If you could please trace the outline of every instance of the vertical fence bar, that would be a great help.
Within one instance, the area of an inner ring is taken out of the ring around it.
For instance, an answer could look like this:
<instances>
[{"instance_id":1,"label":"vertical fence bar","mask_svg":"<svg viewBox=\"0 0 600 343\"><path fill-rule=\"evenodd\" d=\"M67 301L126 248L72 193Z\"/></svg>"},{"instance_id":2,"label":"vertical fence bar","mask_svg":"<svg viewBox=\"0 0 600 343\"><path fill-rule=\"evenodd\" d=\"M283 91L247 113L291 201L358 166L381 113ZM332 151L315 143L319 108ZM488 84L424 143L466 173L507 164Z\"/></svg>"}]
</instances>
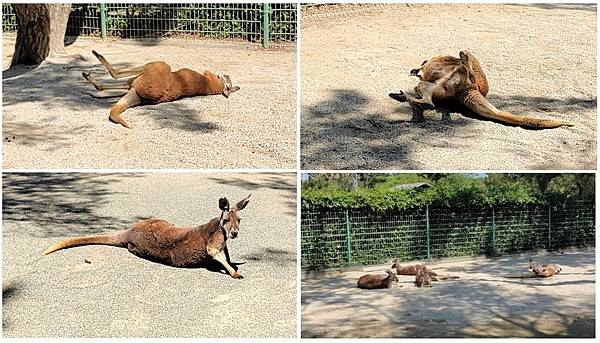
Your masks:
<instances>
[{"instance_id":1,"label":"vertical fence bar","mask_svg":"<svg viewBox=\"0 0 600 343\"><path fill-rule=\"evenodd\" d=\"M348 209L345 209L345 225L346 235L347 255L347 259L348 265L352 265L352 257L351 236L351 226L350 222Z\"/></svg>"},{"instance_id":2,"label":"vertical fence bar","mask_svg":"<svg viewBox=\"0 0 600 343\"><path fill-rule=\"evenodd\" d=\"M100 9L100 17L101 33L101 37L104 41L107 37L107 7L106 3L100 3L99 7Z\"/></svg>"},{"instance_id":3,"label":"vertical fence bar","mask_svg":"<svg viewBox=\"0 0 600 343\"><path fill-rule=\"evenodd\" d=\"M492 256L495 256L496 252L496 226L495 213L495 209L493 205L492 206Z\"/></svg>"},{"instance_id":4,"label":"vertical fence bar","mask_svg":"<svg viewBox=\"0 0 600 343\"><path fill-rule=\"evenodd\" d=\"M427 254L427 258L430 262L431 259L430 238L430 232L429 213L429 207L430 206L426 205L425 220L426 218L426 242Z\"/></svg>"},{"instance_id":5,"label":"vertical fence bar","mask_svg":"<svg viewBox=\"0 0 600 343\"><path fill-rule=\"evenodd\" d=\"M270 37L269 38L270 32L270 14L271 10L270 5L269 3L264 3L263 6L263 21L262 30L263 40L262 44L264 48L268 48Z\"/></svg>"},{"instance_id":6,"label":"vertical fence bar","mask_svg":"<svg viewBox=\"0 0 600 343\"><path fill-rule=\"evenodd\" d=\"M548 251L551 251L552 248L551 243L552 232L551 215L552 212L551 207L552 206L550 203L548 206Z\"/></svg>"}]
</instances>

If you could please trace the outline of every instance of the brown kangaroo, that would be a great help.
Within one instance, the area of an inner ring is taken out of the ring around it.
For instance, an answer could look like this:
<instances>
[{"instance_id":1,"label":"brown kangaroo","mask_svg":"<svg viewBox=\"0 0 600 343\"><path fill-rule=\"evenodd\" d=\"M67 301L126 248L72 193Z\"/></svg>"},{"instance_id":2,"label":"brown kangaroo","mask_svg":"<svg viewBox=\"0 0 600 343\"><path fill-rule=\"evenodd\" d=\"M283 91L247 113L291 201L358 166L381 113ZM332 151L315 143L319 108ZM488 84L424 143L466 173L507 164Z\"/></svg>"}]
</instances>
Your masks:
<instances>
[{"instance_id":1,"label":"brown kangaroo","mask_svg":"<svg viewBox=\"0 0 600 343\"><path fill-rule=\"evenodd\" d=\"M562 271L562 266L558 264L545 264L543 265L539 263L534 263L530 257L529 260L530 263L528 273L517 275L509 275L508 278L537 278L539 277L544 278L551 277L558 274Z\"/></svg>"},{"instance_id":2,"label":"brown kangaroo","mask_svg":"<svg viewBox=\"0 0 600 343\"><path fill-rule=\"evenodd\" d=\"M427 268L424 264L419 264L407 266L404 266L404 267L400 265L399 260L394 260L394 262L392 266L391 267L392 269L396 269L396 274L399 275L409 275L413 276L418 274L419 269L424 269L428 274L433 276L437 276L437 273L433 272L432 270Z\"/></svg>"},{"instance_id":3,"label":"brown kangaroo","mask_svg":"<svg viewBox=\"0 0 600 343\"><path fill-rule=\"evenodd\" d=\"M401 91L397 93L389 93L390 97L401 102L409 102L415 114L414 121L424 120L422 111L435 108L435 104L453 103L463 106L484 117L504 123L530 128L554 128L562 126L574 126L572 122L559 119L541 119L524 117L501 111L494 107L485 97L490 89L480 64L473 54L463 49L460 53L460 58L449 56L438 56L423 62L420 68L411 70L411 75L418 76L421 80L415 88L418 97L410 96Z\"/></svg>"},{"instance_id":4,"label":"brown kangaroo","mask_svg":"<svg viewBox=\"0 0 600 343\"><path fill-rule=\"evenodd\" d=\"M220 217L213 218L207 223L195 228L182 228L176 227L163 220L157 219L142 220L133 225L130 229L107 235L92 236L69 238L56 243L45 250L43 254L47 255L58 250L80 246L91 245L108 245L126 248L135 255L149 260L176 267L198 267L212 259L222 264L233 278L243 278L241 274L232 268L226 244L228 239L234 239L238 236L240 225L240 218L238 212L245 208L249 201L250 195L231 208L226 197L219 199Z\"/></svg>"},{"instance_id":5,"label":"brown kangaroo","mask_svg":"<svg viewBox=\"0 0 600 343\"><path fill-rule=\"evenodd\" d=\"M150 103L170 102L181 98L202 95L212 95L221 94L228 98L230 94L241 88L237 86L232 86L231 78L227 75L218 76L208 70L201 73L185 68L172 72L170 66L164 61L150 62L141 66L130 68L116 69L101 55L93 50L92 52L106 68L111 76L116 79L131 77L127 80L108 85L98 82L87 72L82 72L82 76L98 90L120 89L129 91L111 108L109 119L130 129L129 123L121 115L126 109L140 104L144 101Z\"/></svg>"},{"instance_id":6,"label":"brown kangaroo","mask_svg":"<svg viewBox=\"0 0 600 343\"><path fill-rule=\"evenodd\" d=\"M359 278L357 282L357 287L364 289L374 289L391 288L394 282L398 282L398 279L396 275L393 271L388 269L386 270L387 276L385 276L374 274L370 274L364 275Z\"/></svg>"},{"instance_id":7,"label":"brown kangaroo","mask_svg":"<svg viewBox=\"0 0 600 343\"><path fill-rule=\"evenodd\" d=\"M415 283L417 287L431 287L433 279L431 275L425 271L425 266L422 266L418 268L417 274L415 278Z\"/></svg>"},{"instance_id":8,"label":"brown kangaroo","mask_svg":"<svg viewBox=\"0 0 600 343\"><path fill-rule=\"evenodd\" d=\"M400 266L399 260L395 259L393 264L391 268L396 270L396 275L407 275L416 276L421 269L431 277L432 281L451 280L455 280L460 278L457 276L440 275L436 273L431 269L427 268L425 264L419 264L407 266Z\"/></svg>"}]
</instances>

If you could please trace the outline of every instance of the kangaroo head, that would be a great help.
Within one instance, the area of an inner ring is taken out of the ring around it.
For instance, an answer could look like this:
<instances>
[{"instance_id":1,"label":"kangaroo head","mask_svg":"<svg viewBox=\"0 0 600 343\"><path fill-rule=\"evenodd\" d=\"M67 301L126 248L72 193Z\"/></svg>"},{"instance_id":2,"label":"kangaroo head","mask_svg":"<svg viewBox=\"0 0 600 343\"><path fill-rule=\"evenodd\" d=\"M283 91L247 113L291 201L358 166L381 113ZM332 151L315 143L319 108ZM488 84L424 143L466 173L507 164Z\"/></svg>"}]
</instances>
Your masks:
<instances>
[{"instance_id":1,"label":"kangaroo head","mask_svg":"<svg viewBox=\"0 0 600 343\"><path fill-rule=\"evenodd\" d=\"M393 269L400 267L399 261L400 260L396 259L393 261L393 265L390 267Z\"/></svg>"},{"instance_id":2,"label":"kangaroo head","mask_svg":"<svg viewBox=\"0 0 600 343\"><path fill-rule=\"evenodd\" d=\"M224 86L222 94L227 98L228 98L230 94L240 89L241 88L237 86L233 86L229 75L221 75L220 74L219 79L223 82Z\"/></svg>"},{"instance_id":3,"label":"kangaroo head","mask_svg":"<svg viewBox=\"0 0 600 343\"><path fill-rule=\"evenodd\" d=\"M231 238L232 239L236 238L239 233L241 219L238 212L245 208L249 201L250 194L249 196L241 200L236 204L232 208L227 198L225 197L219 199L219 208L221 209L222 213L219 223L219 226L223 228L227 234L227 238Z\"/></svg>"},{"instance_id":4,"label":"kangaroo head","mask_svg":"<svg viewBox=\"0 0 600 343\"><path fill-rule=\"evenodd\" d=\"M385 271L387 272L385 273L387 273L389 277L391 277L394 282L398 282L398 280L397 276L395 272L389 269Z\"/></svg>"}]
</instances>

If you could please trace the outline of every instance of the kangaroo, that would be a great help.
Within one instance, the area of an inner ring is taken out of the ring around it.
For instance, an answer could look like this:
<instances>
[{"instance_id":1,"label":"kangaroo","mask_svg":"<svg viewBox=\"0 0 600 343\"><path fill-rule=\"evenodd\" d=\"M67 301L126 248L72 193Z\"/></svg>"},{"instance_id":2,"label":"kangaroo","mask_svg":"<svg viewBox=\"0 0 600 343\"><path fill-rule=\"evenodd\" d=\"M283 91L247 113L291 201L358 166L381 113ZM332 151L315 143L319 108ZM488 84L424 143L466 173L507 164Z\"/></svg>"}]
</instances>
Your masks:
<instances>
[{"instance_id":1,"label":"kangaroo","mask_svg":"<svg viewBox=\"0 0 600 343\"><path fill-rule=\"evenodd\" d=\"M494 107L485 97L489 91L489 85L479 62L471 52L464 50L459 53L460 58L449 56L438 56L423 62L420 68L413 69L410 73L421 80L415 88L418 97L410 96L401 91L397 93L389 93L390 97L401 102L409 102L415 114L414 120L418 121L423 120L423 111L435 108L436 104L453 103L463 106L484 117L504 123L529 128L554 128L562 126L575 126L571 121L556 119L546 119L528 118L501 111Z\"/></svg>"},{"instance_id":2,"label":"kangaroo","mask_svg":"<svg viewBox=\"0 0 600 343\"><path fill-rule=\"evenodd\" d=\"M431 287L432 281L433 281L431 276L425 271L425 267L424 266L421 268L419 268L417 274L415 278L415 283L417 287Z\"/></svg>"},{"instance_id":3,"label":"kangaroo","mask_svg":"<svg viewBox=\"0 0 600 343\"><path fill-rule=\"evenodd\" d=\"M386 270L387 276L378 275L374 274L370 274L364 275L359 278L357 282L357 287L364 289L374 289L391 288L394 282L398 282L398 279L396 275L393 271L388 269Z\"/></svg>"},{"instance_id":4,"label":"kangaroo","mask_svg":"<svg viewBox=\"0 0 600 343\"><path fill-rule=\"evenodd\" d=\"M391 268L396 270L397 275L412 275L416 276L419 270L421 269L431 277L432 281L451 280L455 280L460 278L457 276L440 275L428 268L423 264L419 264L407 266L402 267L399 263L399 260L395 259L393 264Z\"/></svg>"},{"instance_id":5,"label":"kangaroo","mask_svg":"<svg viewBox=\"0 0 600 343\"><path fill-rule=\"evenodd\" d=\"M118 69L114 68L101 54L93 50L91 51L106 68L111 76L115 79L130 77L129 79L111 84L104 84L97 81L87 72L82 72L82 76L99 91L114 89L128 90L126 94L112 107L109 117L110 120L125 127L130 128L129 123L120 115L127 109L138 105L143 102L154 103L171 102L181 98L202 95L214 95L221 94L227 98L232 93L241 88L237 86L232 86L231 78L227 75L218 76L210 71L205 71L201 73L185 68L172 72L170 67L165 61L158 61L150 62L138 67Z\"/></svg>"},{"instance_id":6,"label":"kangaroo","mask_svg":"<svg viewBox=\"0 0 600 343\"><path fill-rule=\"evenodd\" d=\"M393 264L391 268L396 270L397 275L417 275L419 269L424 269L428 274L433 276L437 276L437 273L433 272L432 270L427 268L424 264L419 264L407 266L402 267L399 263L399 259L398 261L397 259L393 261Z\"/></svg>"},{"instance_id":7,"label":"kangaroo","mask_svg":"<svg viewBox=\"0 0 600 343\"><path fill-rule=\"evenodd\" d=\"M148 219L137 222L129 229L113 234L70 238L57 242L44 251L42 255L47 255L58 250L87 245L108 245L126 248L136 256L174 267L198 267L212 259L223 265L231 277L239 279L243 278L241 274L232 268L226 244L228 239L234 239L239 235L240 222L239 211L245 208L249 201L250 195L231 208L226 197L219 199L220 216L212 219L207 223L195 228L184 228L176 227L163 220L157 219Z\"/></svg>"},{"instance_id":8,"label":"kangaroo","mask_svg":"<svg viewBox=\"0 0 600 343\"><path fill-rule=\"evenodd\" d=\"M543 265L539 263L534 263L530 257L529 259L530 264L529 266L528 273L521 274L517 275L510 275L506 277L511 278L539 278L537 277L544 278L551 277L558 274L562 271L562 266L558 264L545 264Z\"/></svg>"}]
</instances>

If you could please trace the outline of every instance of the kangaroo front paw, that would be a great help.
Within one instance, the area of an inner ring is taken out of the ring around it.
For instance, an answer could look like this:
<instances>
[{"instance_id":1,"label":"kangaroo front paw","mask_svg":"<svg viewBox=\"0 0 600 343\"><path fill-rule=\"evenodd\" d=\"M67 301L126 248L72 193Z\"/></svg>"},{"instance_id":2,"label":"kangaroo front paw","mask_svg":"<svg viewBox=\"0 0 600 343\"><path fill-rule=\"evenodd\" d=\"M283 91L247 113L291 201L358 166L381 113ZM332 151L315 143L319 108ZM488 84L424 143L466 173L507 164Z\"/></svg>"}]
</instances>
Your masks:
<instances>
[{"instance_id":1,"label":"kangaroo front paw","mask_svg":"<svg viewBox=\"0 0 600 343\"><path fill-rule=\"evenodd\" d=\"M420 70L421 69L413 69L410 71L410 75L413 76L418 76L418 74Z\"/></svg>"},{"instance_id":2,"label":"kangaroo front paw","mask_svg":"<svg viewBox=\"0 0 600 343\"><path fill-rule=\"evenodd\" d=\"M238 279L242 279L244 278L240 273L236 271L237 272L235 272L232 274L231 275L232 278Z\"/></svg>"},{"instance_id":3,"label":"kangaroo front paw","mask_svg":"<svg viewBox=\"0 0 600 343\"><path fill-rule=\"evenodd\" d=\"M91 73L86 72L82 72L82 76L87 80L89 78L90 74Z\"/></svg>"}]
</instances>

